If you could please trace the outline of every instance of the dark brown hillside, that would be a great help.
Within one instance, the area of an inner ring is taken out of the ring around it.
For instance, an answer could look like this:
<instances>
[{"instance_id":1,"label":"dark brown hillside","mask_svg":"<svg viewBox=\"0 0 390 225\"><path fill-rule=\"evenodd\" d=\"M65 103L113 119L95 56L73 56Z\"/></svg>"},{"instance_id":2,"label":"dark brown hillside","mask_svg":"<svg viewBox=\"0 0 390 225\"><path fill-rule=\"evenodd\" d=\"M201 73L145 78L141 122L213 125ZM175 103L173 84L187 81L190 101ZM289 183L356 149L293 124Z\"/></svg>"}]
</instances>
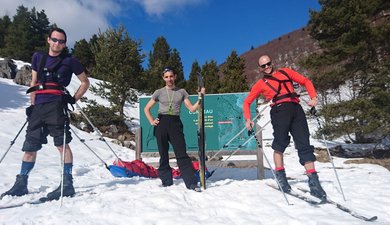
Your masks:
<instances>
[{"instance_id":1,"label":"dark brown hillside","mask_svg":"<svg viewBox=\"0 0 390 225\"><path fill-rule=\"evenodd\" d=\"M244 58L246 62L245 74L251 87L261 76L257 71L257 60L261 55L266 54L273 58L274 64L278 67L289 67L294 69L301 73L305 74L305 71L299 67L297 63L302 57L314 52L319 51L319 47L315 40L311 38L306 28L302 28L282 36L267 43L244 53L240 57Z\"/></svg>"},{"instance_id":2,"label":"dark brown hillside","mask_svg":"<svg viewBox=\"0 0 390 225\"><path fill-rule=\"evenodd\" d=\"M245 76L246 74L250 87L262 76L257 71L257 61L260 56L264 54L270 55L273 59L274 63L277 67L290 67L305 75L308 75L304 69L299 67L298 63L303 57L315 52L320 51L320 49L316 41L310 37L309 33L305 27L291 32L287 34L268 42L268 43L260 46L244 53L239 56L245 59L246 63ZM387 9L380 12L370 20L372 26L379 26L390 22L390 10Z\"/></svg>"}]
</instances>

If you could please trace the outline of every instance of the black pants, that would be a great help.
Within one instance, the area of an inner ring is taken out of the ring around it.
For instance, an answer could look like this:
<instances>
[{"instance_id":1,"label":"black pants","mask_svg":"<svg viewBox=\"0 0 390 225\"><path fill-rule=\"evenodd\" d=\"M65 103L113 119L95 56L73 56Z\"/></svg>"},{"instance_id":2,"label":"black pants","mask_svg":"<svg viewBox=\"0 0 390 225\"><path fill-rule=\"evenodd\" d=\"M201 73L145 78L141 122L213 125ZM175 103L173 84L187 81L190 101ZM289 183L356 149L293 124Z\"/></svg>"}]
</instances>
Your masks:
<instances>
[{"instance_id":1,"label":"black pants","mask_svg":"<svg viewBox=\"0 0 390 225\"><path fill-rule=\"evenodd\" d=\"M64 133L65 132L66 136L66 144L70 143L72 139L70 131L69 122L67 118L66 112L64 112L64 106L62 100L35 105L31 115L28 119L28 125L26 133L26 138L23 145L22 151L33 152L40 150L42 148L42 144L46 144L47 140L46 138L49 134L53 137L54 143L56 147L63 145L63 141ZM64 130L64 123L66 126L65 131Z\"/></svg>"},{"instance_id":2,"label":"black pants","mask_svg":"<svg viewBox=\"0 0 390 225\"><path fill-rule=\"evenodd\" d=\"M197 181L191 160L188 155L186 151L186 145L184 137L183 129L183 125L181 121L179 116L163 115L159 115L160 122L155 128L155 134L159 151L160 157L158 172L159 177L162 181L162 185L168 186L173 183L172 173L172 169L169 164L169 142L172 145L181 174L187 188L194 184L197 184Z\"/></svg>"},{"instance_id":3,"label":"black pants","mask_svg":"<svg viewBox=\"0 0 390 225\"><path fill-rule=\"evenodd\" d=\"M310 145L310 141L309 137L310 135L308 126L305 114L300 104L291 102L287 102L273 106L271 110L271 122L273 126L274 134L274 140L272 144L272 148L277 151L284 152L290 141L289 132L293 137L295 147L298 151L299 161L302 166L307 162L316 160L314 153L314 147Z\"/></svg>"}]
</instances>

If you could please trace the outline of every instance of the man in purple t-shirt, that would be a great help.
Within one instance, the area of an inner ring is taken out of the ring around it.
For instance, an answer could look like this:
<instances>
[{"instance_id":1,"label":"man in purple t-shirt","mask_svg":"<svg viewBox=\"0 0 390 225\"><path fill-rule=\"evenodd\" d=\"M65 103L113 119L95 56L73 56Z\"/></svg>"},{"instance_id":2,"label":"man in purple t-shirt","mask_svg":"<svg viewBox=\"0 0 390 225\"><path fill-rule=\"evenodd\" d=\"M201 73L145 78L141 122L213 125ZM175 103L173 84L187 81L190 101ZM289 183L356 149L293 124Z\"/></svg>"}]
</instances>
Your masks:
<instances>
[{"instance_id":1,"label":"man in purple t-shirt","mask_svg":"<svg viewBox=\"0 0 390 225\"><path fill-rule=\"evenodd\" d=\"M72 152L68 144L72 140L67 112L67 103L73 104L81 98L88 89L89 85L89 81L80 62L76 59L64 54L67 39L65 31L59 28L55 28L50 31L47 41L49 45L49 49L48 53L36 52L32 58L32 80L28 92L31 92L31 106L26 109L26 113L28 117L28 125L25 139L22 150L24 153L20 174L16 176L16 181L13 187L9 190L1 195L21 196L28 193L27 185L28 175L35 165L37 155L37 151L41 149L43 144L47 144L46 137L50 134L53 138L54 144L60 153L61 158L65 155L64 163L63 184L63 196L73 197L75 193L72 174L73 158ZM69 85L73 72L81 82L74 96L67 94L65 87ZM52 200L61 198L61 184L58 188L48 194L45 200ZM65 138L65 147L63 146Z\"/></svg>"}]
</instances>

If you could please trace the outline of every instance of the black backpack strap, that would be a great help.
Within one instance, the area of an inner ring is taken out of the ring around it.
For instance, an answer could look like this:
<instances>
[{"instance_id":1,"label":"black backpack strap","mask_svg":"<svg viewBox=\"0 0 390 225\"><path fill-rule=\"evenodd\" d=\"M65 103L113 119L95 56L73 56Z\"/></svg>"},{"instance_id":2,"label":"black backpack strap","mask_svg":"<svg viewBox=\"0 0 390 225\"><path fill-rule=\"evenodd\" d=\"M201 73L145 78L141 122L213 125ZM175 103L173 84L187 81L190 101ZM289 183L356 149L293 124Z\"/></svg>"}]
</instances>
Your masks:
<instances>
[{"instance_id":1,"label":"black backpack strap","mask_svg":"<svg viewBox=\"0 0 390 225\"><path fill-rule=\"evenodd\" d=\"M291 92L288 88L286 84L286 82L289 82L291 83L292 87L294 87L293 82L289 76L287 72L281 69L280 68L279 72L286 76L288 79L288 81L286 79L283 83L283 84L287 91L290 93L294 92L294 90Z\"/></svg>"},{"instance_id":2,"label":"black backpack strap","mask_svg":"<svg viewBox=\"0 0 390 225\"><path fill-rule=\"evenodd\" d=\"M46 74L49 72L56 72L60 67L65 56L60 55L59 58L52 68L47 68L46 66L46 62L48 58L48 54L44 52L41 52L42 56L41 60L40 60L38 69L37 73L38 77L38 85L29 88L26 93L30 93L34 91L47 89L58 90L64 91L65 89L63 86L59 85L46 85Z\"/></svg>"},{"instance_id":3,"label":"black backpack strap","mask_svg":"<svg viewBox=\"0 0 390 225\"><path fill-rule=\"evenodd\" d=\"M46 73L49 72L57 72L60 67L61 67L62 63L62 62L67 56L62 54L60 55L54 65L50 68L45 67L48 56L48 54L43 52L42 53L42 58L41 58L38 70L39 75L38 80L39 78L40 83L44 84L46 81Z\"/></svg>"},{"instance_id":4,"label":"black backpack strap","mask_svg":"<svg viewBox=\"0 0 390 225\"><path fill-rule=\"evenodd\" d=\"M281 84L280 80L277 79L271 76L264 76L263 79L264 83L277 93L281 92L280 91L280 82ZM278 82L279 84L278 90L269 84L267 80L269 79L270 80L274 80Z\"/></svg>"},{"instance_id":5,"label":"black backpack strap","mask_svg":"<svg viewBox=\"0 0 390 225\"><path fill-rule=\"evenodd\" d=\"M42 56L40 60L39 65L37 69L37 77L38 85L36 86L30 87L26 92L27 94L37 90L42 90L46 88L45 83L46 80L45 75L46 71L45 66L48 56L48 54L43 52L41 52Z\"/></svg>"},{"instance_id":6,"label":"black backpack strap","mask_svg":"<svg viewBox=\"0 0 390 225\"><path fill-rule=\"evenodd\" d=\"M45 74L47 71L45 67L46 62L48 57L48 54L46 53L42 53L42 59L41 57L40 63L38 69L38 80L40 84L44 85L46 80L45 75Z\"/></svg>"},{"instance_id":7,"label":"black backpack strap","mask_svg":"<svg viewBox=\"0 0 390 225\"><path fill-rule=\"evenodd\" d=\"M270 76L265 76L263 79L263 80L267 86L268 86L273 90L275 91L275 94L272 100L274 103L282 99L287 98L291 98L291 99L299 97L299 95L294 92L296 91L290 91L286 83L289 82L290 82L293 87L293 82L286 71L280 69L278 71L288 78L286 79L288 80L280 80L274 77ZM278 89L275 88L268 83L267 79L276 81L279 83L278 88ZM279 96L282 84L288 93L283 95Z\"/></svg>"},{"instance_id":8,"label":"black backpack strap","mask_svg":"<svg viewBox=\"0 0 390 225\"><path fill-rule=\"evenodd\" d=\"M275 91L275 95L274 95L273 99L277 97L279 94L281 89L281 85L282 81L274 77L270 76L264 76L263 79L264 83L274 91ZM278 89L277 89L271 85L269 84L267 80L273 80L278 82Z\"/></svg>"},{"instance_id":9,"label":"black backpack strap","mask_svg":"<svg viewBox=\"0 0 390 225\"><path fill-rule=\"evenodd\" d=\"M292 81L287 72L281 69L278 70L278 71L287 77L289 80L289 81L293 82Z\"/></svg>"},{"instance_id":10,"label":"black backpack strap","mask_svg":"<svg viewBox=\"0 0 390 225\"><path fill-rule=\"evenodd\" d=\"M65 88L62 86L46 84L40 84L29 88L26 92L27 94L38 90L56 90L65 91Z\"/></svg>"}]
</instances>

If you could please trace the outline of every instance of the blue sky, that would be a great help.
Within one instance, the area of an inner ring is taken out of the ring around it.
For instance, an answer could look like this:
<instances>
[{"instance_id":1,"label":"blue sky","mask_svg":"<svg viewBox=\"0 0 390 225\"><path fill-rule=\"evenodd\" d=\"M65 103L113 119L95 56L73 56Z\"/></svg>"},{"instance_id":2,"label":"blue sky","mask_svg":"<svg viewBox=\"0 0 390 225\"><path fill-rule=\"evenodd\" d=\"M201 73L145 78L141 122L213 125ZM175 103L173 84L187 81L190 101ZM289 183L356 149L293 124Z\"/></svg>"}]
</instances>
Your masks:
<instances>
[{"instance_id":1,"label":"blue sky","mask_svg":"<svg viewBox=\"0 0 390 225\"><path fill-rule=\"evenodd\" d=\"M152 49L152 45L158 36L165 36L171 48L175 48L179 51L184 67L185 77L188 77L192 63L196 60L202 65L207 61L214 59L219 64L223 63L233 49L240 54L250 50L251 46L257 47L280 36L305 26L309 19L309 8L317 11L321 8L316 0L278 0L270 1L250 0L244 1L222 0L107 0L103 1L87 0L69 0L65 1L43 0L38 1L24 0L3 0L0 12L1 17L6 14L13 16L16 12L16 7L22 4L30 9L34 6L38 11L44 9L51 23L56 23L67 31L69 38L69 48L76 41L84 38L88 40L94 34L98 33L99 29L104 32L108 27L116 27L120 24L124 24L132 39L142 40L142 49L147 53Z\"/></svg>"}]
</instances>

